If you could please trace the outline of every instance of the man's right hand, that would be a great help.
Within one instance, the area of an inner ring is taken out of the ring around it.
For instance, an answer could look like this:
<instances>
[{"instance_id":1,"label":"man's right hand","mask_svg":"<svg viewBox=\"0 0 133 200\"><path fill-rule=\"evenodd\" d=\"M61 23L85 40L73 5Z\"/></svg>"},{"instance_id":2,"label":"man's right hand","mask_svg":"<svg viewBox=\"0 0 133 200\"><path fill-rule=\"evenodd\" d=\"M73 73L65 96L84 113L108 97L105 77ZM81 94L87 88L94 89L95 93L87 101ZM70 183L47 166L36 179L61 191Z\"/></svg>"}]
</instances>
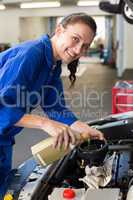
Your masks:
<instances>
[{"instance_id":1,"label":"man's right hand","mask_svg":"<svg viewBox=\"0 0 133 200\"><path fill-rule=\"evenodd\" d=\"M46 131L47 133L53 137L54 137L54 142L53 147L56 148L60 149L62 146L63 144L64 146L64 148L67 149L69 147L70 143L74 145L75 144L77 143L78 137L76 137L77 133L78 135L79 133L73 130L67 125L63 124L63 123L48 119L46 124L46 121L43 126L42 124L42 130Z\"/></svg>"}]
</instances>

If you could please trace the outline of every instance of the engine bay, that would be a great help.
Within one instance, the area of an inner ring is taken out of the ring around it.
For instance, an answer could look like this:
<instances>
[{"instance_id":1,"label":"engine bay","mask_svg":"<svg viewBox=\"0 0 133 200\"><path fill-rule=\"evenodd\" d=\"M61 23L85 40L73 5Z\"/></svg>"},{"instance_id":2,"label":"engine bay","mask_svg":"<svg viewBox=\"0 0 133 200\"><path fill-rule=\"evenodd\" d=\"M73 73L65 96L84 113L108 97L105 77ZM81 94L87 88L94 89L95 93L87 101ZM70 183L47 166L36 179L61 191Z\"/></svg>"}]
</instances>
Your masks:
<instances>
[{"instance_id":1,"label":"engine bay","mask_svg":"<svg viewBox=\"0 0 133 200\"><path fill-rule=\"evenodd\" d=\"M97 199L108 200L129 200L133 199L133 136L133 112L129 112L125 113L111 115L98 120L87 123L92 127L102 131L106 139L106 141L95 140L87 141L75 147L65 156L61 159L45 167L43 167L32 158L28 160L17 169L13 170L7 185L6 195L10 193L13 197L13 199L22 200L49 200L78 199L84 200L88 199L99 200Z\"/></svg>"}]
</instances>

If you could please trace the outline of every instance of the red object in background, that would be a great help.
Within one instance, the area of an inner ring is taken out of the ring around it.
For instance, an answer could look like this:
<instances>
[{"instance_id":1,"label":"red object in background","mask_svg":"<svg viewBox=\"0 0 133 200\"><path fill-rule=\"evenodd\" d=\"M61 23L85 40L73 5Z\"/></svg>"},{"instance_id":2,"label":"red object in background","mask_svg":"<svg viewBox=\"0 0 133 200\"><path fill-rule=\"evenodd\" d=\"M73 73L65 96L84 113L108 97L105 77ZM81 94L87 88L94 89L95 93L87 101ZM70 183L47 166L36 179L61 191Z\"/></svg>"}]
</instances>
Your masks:
<instances>
[{"instance_id":1,"label":"red object in background","mask_svg":"<svg viewBox=\"0 0 133 200\"><path fill-rule=\"evenodd\" d=\"M63 196L64 198L69 199L73 199L76 195L74 190L70 188L66 188L68 189L64 189Z\"/></svg>"},{"instance_id":2,"label":"red object in background","mask_svg":"<svg viewBox=\"0 0 133 200\"><path fill-rule=\"evenodd\" d=\"M126 81L118 81L112 89L112 114L121 113L131 111L133 111L133 80L129 81L125 80Z\"/></svg>"}]
</instances>

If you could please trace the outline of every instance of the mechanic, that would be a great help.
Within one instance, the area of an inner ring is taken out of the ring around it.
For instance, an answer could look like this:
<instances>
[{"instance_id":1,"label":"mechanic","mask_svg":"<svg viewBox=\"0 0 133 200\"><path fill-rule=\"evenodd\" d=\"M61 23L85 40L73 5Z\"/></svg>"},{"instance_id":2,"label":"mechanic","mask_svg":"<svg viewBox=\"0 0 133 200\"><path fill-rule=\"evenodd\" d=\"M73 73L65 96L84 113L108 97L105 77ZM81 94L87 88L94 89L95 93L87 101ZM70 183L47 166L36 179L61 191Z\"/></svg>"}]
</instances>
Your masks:
<instances>
[{"instance_id":1,"label":"mechanic","mask_svg":"<svg viewBox=\"0 0 133 200\"><path fill-rule=\"evenodd\" d=\"M78 142L76 135L82 132L86 132L89 137L103 139L102 133L90 127L85 123L80 121L65 105L62 82L60 78L62 61L63 62L69 65L70 72L70 63L78 59L87 52L96 33L96 23L91 17L84 13L76 13L65 17L57 26L53 35L52 36L44 35L39 39L22 43L15 46L1 53L0 54L0 186L11 169L12 155L12 147L14 143L14 136L21 131L22 127L40 129L47 133L54 138L53 148L59 148L63 145L67 149L70 143L74 144ZM47 116L42 116L31 114L32 109L38 106L40 104Z\"/></svg>"}]
</instances>

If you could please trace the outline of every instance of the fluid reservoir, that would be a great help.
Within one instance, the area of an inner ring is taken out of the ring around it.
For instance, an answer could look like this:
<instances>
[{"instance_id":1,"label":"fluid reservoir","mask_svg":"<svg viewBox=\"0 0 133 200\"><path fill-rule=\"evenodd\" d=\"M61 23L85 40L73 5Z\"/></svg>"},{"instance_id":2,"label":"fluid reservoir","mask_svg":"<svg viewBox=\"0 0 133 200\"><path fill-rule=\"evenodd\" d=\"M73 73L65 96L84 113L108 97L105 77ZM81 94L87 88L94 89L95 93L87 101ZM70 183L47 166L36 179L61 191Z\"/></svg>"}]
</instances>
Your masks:
<instances>
[{"instance_id":1,"label":"fluid reservoir","mask_svg":"<svg viewBox=\"0 0 133 200\"><path fill-rule=\"evenodd\" d=\"M80 189L64 188L55 188L52 193L53 194L49 195L48 200L56 200L54 199L59 200L81 200L81 197L85 194L85 190L84 188Z\"/></svg>"}]
</instances>

